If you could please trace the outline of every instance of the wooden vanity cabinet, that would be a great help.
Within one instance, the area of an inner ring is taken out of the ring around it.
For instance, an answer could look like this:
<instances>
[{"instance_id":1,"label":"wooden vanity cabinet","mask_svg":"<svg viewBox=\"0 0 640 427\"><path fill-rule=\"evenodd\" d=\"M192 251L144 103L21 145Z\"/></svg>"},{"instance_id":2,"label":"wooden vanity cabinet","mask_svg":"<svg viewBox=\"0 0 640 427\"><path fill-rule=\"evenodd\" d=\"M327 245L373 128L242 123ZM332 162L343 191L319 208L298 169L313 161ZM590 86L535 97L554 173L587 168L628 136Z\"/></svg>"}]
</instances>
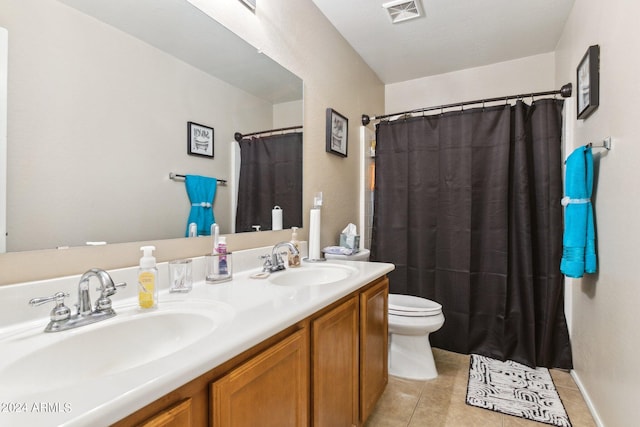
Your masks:
<instances>
[{"instance_id":1,"label":"wooden vanity cabinet","mask_svg":"<svg viewBox=\"0 0 640 427\"><path fill-rule=\"evenodd\" d=\"M163 410L140 424L141 427L189 427L197 424L192 423L192 408L191 404L192 400L191 398L187 398L168 408Z\"/></svg>"},{"instance_id":2,"label":"wooden vanity cabinet","mask_svg":"<svg viewBox=\"0 0 640 427\"><path fill-rule=\"evenodd\" d=\"M359 337L358 326L358 296L354 296L348 300L311 321L311 344L312 364L311 371L312 393L312 423L313 427L354 426L358 425L358 386Z\"/></svg>"},{"instance_id":3,"label":"wooden vanity cabinet","mask_svg":"<svg viewBox=\"0 0 640 427\"><path fill-rule=\"evenodd\" d=\"M360 385L359 407L360 411L360 421L363 425L375 407L388 382L388 288L389 282L387 278L383 278L360 294L360 359L359 363Z\"/></svg>"},{"instance_id":4,"label":"wooden vanity cabinet","mask_svg":"<svg viewBox=\"0 0 640 427\"><path fill-rule=\"evenodd\" d=\"M165 427L245 426L306 427L363 426L387 384L387 323L388 279L383 277L367 285L195 379L114 424L118 427L126 426Z\"/></svg>"},{"instance_id":5,"label":"wooden vanity cabinet","mask_svg":"<svg viewBox=\"0 0 640 427\"><path fill-rule=\"evenodd\" d=\"M386 276L365 287L361 292L337 306L321 312L311 320L311 374L312 392L311 396L312 416L312 427L354 426L363 425L371 413L384 390L388 381L387 354L388 348L388 280Z\"/></svg>"},{"instance_id":6,"label":"wooden vanity cabinet","mask_svg":"<svg viewBox=\"0 0 640 427\"><path fill-rule=\"evenodd\" d=\"M307 330L303 328L252 359L239 366L211 385L211 406L212 424L217 427L266 427L303 426L307 424L309 392L308 379L308 368L309 364Z\"/></svg>"}]
</instances>

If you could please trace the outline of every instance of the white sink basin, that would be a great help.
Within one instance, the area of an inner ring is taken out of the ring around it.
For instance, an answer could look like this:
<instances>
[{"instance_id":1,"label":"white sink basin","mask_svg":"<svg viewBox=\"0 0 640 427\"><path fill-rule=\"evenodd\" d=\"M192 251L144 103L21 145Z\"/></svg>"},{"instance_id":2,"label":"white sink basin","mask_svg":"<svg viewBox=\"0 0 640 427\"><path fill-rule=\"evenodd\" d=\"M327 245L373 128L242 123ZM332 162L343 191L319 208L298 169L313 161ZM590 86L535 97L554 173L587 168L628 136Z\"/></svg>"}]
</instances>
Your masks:
<instances>
[{"instance_id":1,"label":"white sink basin","mask_svg":"<svg viewBox=\"0 0 640 427\"><path fill-rule=\"evenodd\" d=\"M0 363L0 395L19 396L37 391L42 392L75 385L81 386L85 380L123 372L171 355L208 336L222 323L233 317L233 310L225 304L202 301L185 301L181 302L164 302L157 311L141 312L135 307L120 309L116 317L93 324L66 331L44 334L41 329L15 335L0 341L4 361Z\"/></svg>"},{"instance_id":2,"label":"white sink basin","mask_svg":"<svg viewBox=\"0 0 640 427\"><path fill-rule=\"evenodd\" d=\"M268 280L273 284L284 286L307 285L322 285L334 283L348 278L358 272L355 268L336 264L303 264L303 266L286 270L281 272L272 273Z\"/></svg>"}]
</instances>

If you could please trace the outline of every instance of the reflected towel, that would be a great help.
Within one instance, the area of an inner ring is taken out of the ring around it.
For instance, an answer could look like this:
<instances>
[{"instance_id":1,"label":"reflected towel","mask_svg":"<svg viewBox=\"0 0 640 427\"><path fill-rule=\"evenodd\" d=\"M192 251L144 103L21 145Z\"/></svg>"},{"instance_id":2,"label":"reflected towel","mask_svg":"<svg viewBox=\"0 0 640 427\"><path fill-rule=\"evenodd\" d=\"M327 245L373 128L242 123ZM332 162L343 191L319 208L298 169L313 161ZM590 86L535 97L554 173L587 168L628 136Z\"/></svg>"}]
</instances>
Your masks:
<instances>
[{"instance_id":1,"label":"reflected towel","mask_svg":"<svg viewBox=\"0 0 640 427\"><path fill-rule=\"evenodd\" d=\"M213 178L195 175L185 175L185 187L191 204L191 208L186 228L185 237L189 237L189 224L193 223L197 223L197 236L209 236L211 231L211 226L215 221L215 216L213 210L213 204L215 197L217 186L217 179Z\"/></svg>"},{"instance_id":2,"label":"reflected towel","mask_svg":"<svg viewBox=\"0 0 640 427\"><path fill-rule=\"evenodd\" d=\"M590 147L584 146L576 149L566 160L565 195L562 202L565 207L565 227L563 239L563 255L560 268L562 273L569 277L577 278L582 277L584 273L595 273L597 269L597 263L595 249L595 230L591 198L593 182L593 159Z\"/></svg>"}]
</instances>

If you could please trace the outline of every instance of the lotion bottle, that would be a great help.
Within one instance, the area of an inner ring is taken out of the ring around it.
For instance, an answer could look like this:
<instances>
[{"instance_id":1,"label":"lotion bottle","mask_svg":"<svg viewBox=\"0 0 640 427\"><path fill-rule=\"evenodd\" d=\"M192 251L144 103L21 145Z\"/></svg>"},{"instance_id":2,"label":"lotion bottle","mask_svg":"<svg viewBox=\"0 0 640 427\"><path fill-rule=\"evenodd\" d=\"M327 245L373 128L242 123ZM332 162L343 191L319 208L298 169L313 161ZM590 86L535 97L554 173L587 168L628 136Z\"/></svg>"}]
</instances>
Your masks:
<instances>
[{"instance_id":1,"label":"lotion bottle","mask_svg":"<svg viewBox=\"0 0 640 427\"><path fill-rule=\"evenodd\" d=\"M218 266L219 270L219 274L224 276L229 274L226 255L227 253L226 237L220 236L219 238L216 252L219 254L219 264Z\"/></svg>"},{"instance_id":2,"label":"lotion bottle","mask_svg":"<svg viewBox=\"0 0 640 427\"><path fill-rule=\"evenodd\" d=\"M140 260L138 275L138 291L139 307L142 309L151 309L157 307L158 295L158 285L157 281L158 275L158 271L156 265L156 258L153 256L154 246L144 246L140 248L143 253L143 255Z\"/></svg>"},{"instance_id":3,"label":"lotion bottle","mask_svg":"<svg viewBox=\"0 0 640 427\"><path fill-rule=\"evenodd\" d=\"M290 252L288 256L288 267L300 267L300 254L299 256L300 248L297 232L298 227L292 227L292 234L290 243L298 250L298 254L294 255Z\"/></svg>"}]
</instances>

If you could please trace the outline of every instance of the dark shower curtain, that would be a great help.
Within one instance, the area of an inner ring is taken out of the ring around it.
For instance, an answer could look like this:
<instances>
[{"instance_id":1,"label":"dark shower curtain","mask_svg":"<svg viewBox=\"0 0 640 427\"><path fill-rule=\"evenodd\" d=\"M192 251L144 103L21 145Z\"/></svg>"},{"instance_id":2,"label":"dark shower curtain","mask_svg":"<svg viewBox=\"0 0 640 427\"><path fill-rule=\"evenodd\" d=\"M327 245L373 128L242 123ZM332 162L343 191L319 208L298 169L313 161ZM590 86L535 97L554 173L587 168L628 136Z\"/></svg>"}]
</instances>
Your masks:
<instances>
[{"instance_id":1,"label":"dark shower curtain","mask_svg":"<svg viewBox=\"0 0 640 427\"><path fill-rule=\"evenodd\" d=\"M302 225L302 132L268 136L245 138L239 142L241 153L241 161L238 192L238 200L236 216L236 232L253 231L252 225L260 225L262 230L272 230L272 209L277 205L283 209L283 229Z\"/></svg>"},{"instance_id":2,"label":"dark shower curtain","mask_svg":"<svg viewBox=\"0 0 640 427\"><path fill-rule=\"evenodd\" d=\"M554 99L536 100L531 106L519 101L515 105L473 109L379 123L376 132L376 193L372 243L372 260L395 263L397 269L390 274L391 292L421 296L442 303L445 319L444 326L430 337L433 346L465 354L474 353L502 360L510 359L529 366L572 368L572 357L563 305L563 278L559 269L562 252L562 219L561 138L563 101Z\"/></svg>"}]
</instances>

